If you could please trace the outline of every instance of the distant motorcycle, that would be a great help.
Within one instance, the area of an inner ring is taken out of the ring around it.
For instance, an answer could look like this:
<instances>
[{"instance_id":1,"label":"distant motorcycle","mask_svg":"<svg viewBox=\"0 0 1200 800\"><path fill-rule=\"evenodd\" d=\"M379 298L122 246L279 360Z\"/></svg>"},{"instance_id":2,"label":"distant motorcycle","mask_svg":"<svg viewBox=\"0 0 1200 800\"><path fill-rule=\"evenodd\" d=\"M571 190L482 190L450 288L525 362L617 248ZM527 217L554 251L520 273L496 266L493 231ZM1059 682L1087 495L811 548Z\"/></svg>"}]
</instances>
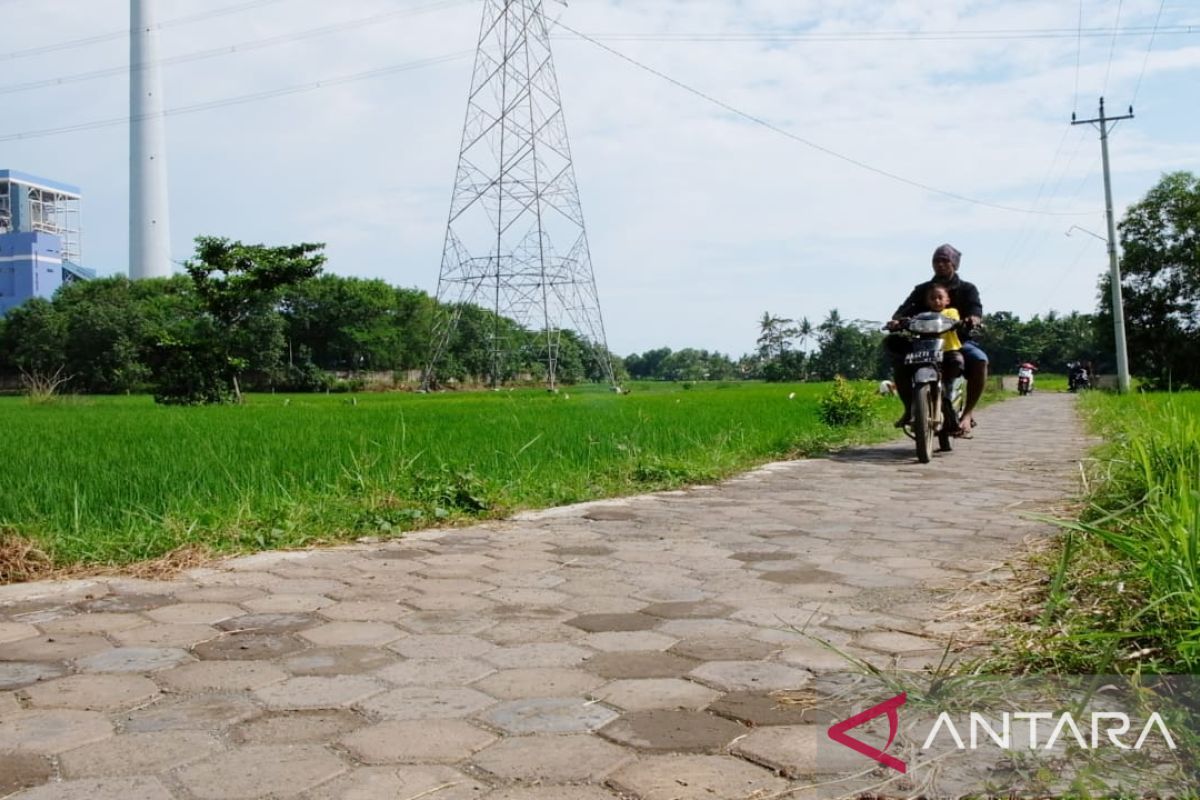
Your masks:
<instances>
[{"instance_id":1,"label":"distant motorcycle","mask_svg":"<svg viewBox=\"0 0 1200 800\"><path fill-rule=\"evenodd\" d=\"M955 387L961 395L961 386L947 386L943 374L943 344L942 335L960 328L963 324L935 312L925 312L900 322L900 331L909 341L909 348L904 357L904 363L911 372L912 390L911 420L905 430L915 441L918 460L926 464L931 460L933 438L938 438L940 451L952 451L951 438L958 427L958 413L955 407Z\"/></svg>"},{"instance_id":2,"label":"distant motorcycle","mask_svg":"<svg viewBox=\"0 0 1200 800\"><path fill-rule=\"evenodd\" d=\"M1068 387L1070 392L1076 392L1082 389L1091 389L1091 383L1090 376L1087 369L1081 366L1076 366L1071 369L1068 376Z\"/></svg>"},{"instance_id":3,"label":"distant motorcycle","mask_svg":"<svg viewBox=\"0 0 1200 800\"><path fill-rule=\"evenodd\" d=\"M1021 397L1032 393L1034 384L1034 373L1036 369L1033 365L1026 363L1021 365L1018 371L1018 392Z\"/></svg>"}]
</instances>

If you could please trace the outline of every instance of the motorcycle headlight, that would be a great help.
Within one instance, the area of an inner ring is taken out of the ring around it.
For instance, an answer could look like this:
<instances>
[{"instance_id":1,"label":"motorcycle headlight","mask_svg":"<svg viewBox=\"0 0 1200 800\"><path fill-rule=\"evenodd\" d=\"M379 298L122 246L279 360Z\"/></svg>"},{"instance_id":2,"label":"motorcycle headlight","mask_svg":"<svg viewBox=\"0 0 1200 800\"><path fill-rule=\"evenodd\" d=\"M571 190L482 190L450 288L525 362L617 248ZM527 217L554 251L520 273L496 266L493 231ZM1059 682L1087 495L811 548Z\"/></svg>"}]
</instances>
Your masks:
<instances>
[{"instance_id":1,"label":"motorcycle headlight","mask_svg":"<svg viewBox=\"0 0 1200 800\"><path fill-rule=\"evenodd\" d=\"M922 334L941 334L953 329L954 325L953 321L941 315L934 317L918 317L910 321L909 326L909 330L915 333Z\"/></svg>"}]
</instances>

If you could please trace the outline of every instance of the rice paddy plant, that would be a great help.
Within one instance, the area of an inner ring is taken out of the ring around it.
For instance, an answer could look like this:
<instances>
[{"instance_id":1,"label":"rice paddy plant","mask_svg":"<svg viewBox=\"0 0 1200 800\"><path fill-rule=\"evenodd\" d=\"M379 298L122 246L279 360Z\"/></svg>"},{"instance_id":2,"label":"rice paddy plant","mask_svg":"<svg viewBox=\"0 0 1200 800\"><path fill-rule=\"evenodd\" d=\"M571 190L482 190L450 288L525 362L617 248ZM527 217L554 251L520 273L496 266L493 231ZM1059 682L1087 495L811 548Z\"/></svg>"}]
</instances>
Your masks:
<instances>
[{"instance_id":1,"label":"rice paddy plant","mask_svg":"<svg viewBox=\"0 0 1200 800\"><path fill-rule=\"evenodd\" d=\"M1097 619L1096 629L1079 633L1094 643L1120 643L1119 658L1144 665L1149 669L1200 672L1200 393L1123 396L1093 394L1083 401L1095 427L1109 442L1101 452L1104 467L1094 488L1091 507L1071 529L1108 549L1114 574L1104 583L1117 594L1106 605L1110 613Z\"/></svg>"},{"instance_id":2,"label":"rice paddy plant","mask_svg":"<svg viewBox=\"0 0 1200 800\"><path fill-rule=\"evenodd\" d=\"M552 393L530 390L432 395L256 395L240 406L164 407L145 397L94 398L87 404L29 405L15 398L0 398L0 428L6 432L5 455L0 461L0 535L32 542L56 564L123 563L157 557L187 545L230 551L297 546L369 535L389 536L420 527L716 479L765 460L813 452L848 441L887 436L884 407L867 427L845 431L829 429L818 420L817 400L829 386L740 384L638 385L628 397L588 388Z\"/></svg>"}]
</instances>

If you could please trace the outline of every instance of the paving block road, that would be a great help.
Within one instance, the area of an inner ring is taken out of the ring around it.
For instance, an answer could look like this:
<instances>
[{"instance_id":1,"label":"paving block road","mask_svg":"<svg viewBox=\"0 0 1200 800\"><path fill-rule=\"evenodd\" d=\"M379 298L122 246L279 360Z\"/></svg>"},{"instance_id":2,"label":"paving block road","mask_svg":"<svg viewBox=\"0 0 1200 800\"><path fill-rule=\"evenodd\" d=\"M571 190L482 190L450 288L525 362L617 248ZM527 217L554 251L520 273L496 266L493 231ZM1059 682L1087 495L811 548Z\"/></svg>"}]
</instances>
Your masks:
<instances>
[{"instance_id":1,"label":"paving block road","mask_svg":"<svg viewBox=\"0 0 1200 800\"><path fill-rule=\"evenodd\" d=\"M752 800L841 796L859 785L834 780L872 766L850 750L832 758L818 746L833 717L783 699L855 670L847 656L885 668L917 670L940 662L948 645L987 652L969 611L995 598L1030 537L1052 536L1052 528L1027 517L1077 492L1078 463L1088 445L1068 394L1036 394L987 407L974 436L927 465L916 464L909 440L803 461L773 464L715 486L555 509L463 529L423 532L389 543L238 557L161 582L110 577L0 587L0 796L23 800L221 800L268 798L308 800Z\"/></svg>"}]
</instances>

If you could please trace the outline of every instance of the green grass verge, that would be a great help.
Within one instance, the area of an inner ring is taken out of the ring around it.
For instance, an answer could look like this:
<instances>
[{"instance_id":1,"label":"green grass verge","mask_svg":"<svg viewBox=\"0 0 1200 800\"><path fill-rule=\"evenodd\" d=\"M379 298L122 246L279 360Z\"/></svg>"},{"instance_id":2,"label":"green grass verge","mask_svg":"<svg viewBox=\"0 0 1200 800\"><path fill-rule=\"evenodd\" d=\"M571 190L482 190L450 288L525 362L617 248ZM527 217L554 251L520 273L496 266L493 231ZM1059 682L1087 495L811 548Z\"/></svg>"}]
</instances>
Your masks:
<instances>
[{"instance_id":1,"label":"green grass verge","mask_svg":"<svg viewBox=\"0 0 1200 800\"><path fill-rule=\"evenodd\" d=\"M850 429L833 429L819 422L818 401L830 385L638 384L624 397L595 388L566 388L557 396L538 390L429 395L257 395L241 406L184 408L156 406L148 397L67 399L34 405L18 398L0 399L0 426L7 434L0 468L0 538L34 543L56 565L126 563L158 557L189 544L223 552L299 546L366 535L392 535L414 528L718 479L766 460L812 454L850 443L890 438L895 401L872 400L869 423Z\"/></svg>"},{"instance_id":2,"label":"green grass verge","mask_svg":"<svg viewBox=\"0 0 1200 800\"><path fill-rule=\"evenodd\" d=\"M1045 606L1035 624L1026 657L1039 666L1072 672L1134 671L1200 674L1200 392L1115 396L1090 392L1080 400L1091 428L1107 442L1098 451L1087 504L1077 521L1061 523L1065 534L1055 555Z\"/></svg>"}]
</instances>

